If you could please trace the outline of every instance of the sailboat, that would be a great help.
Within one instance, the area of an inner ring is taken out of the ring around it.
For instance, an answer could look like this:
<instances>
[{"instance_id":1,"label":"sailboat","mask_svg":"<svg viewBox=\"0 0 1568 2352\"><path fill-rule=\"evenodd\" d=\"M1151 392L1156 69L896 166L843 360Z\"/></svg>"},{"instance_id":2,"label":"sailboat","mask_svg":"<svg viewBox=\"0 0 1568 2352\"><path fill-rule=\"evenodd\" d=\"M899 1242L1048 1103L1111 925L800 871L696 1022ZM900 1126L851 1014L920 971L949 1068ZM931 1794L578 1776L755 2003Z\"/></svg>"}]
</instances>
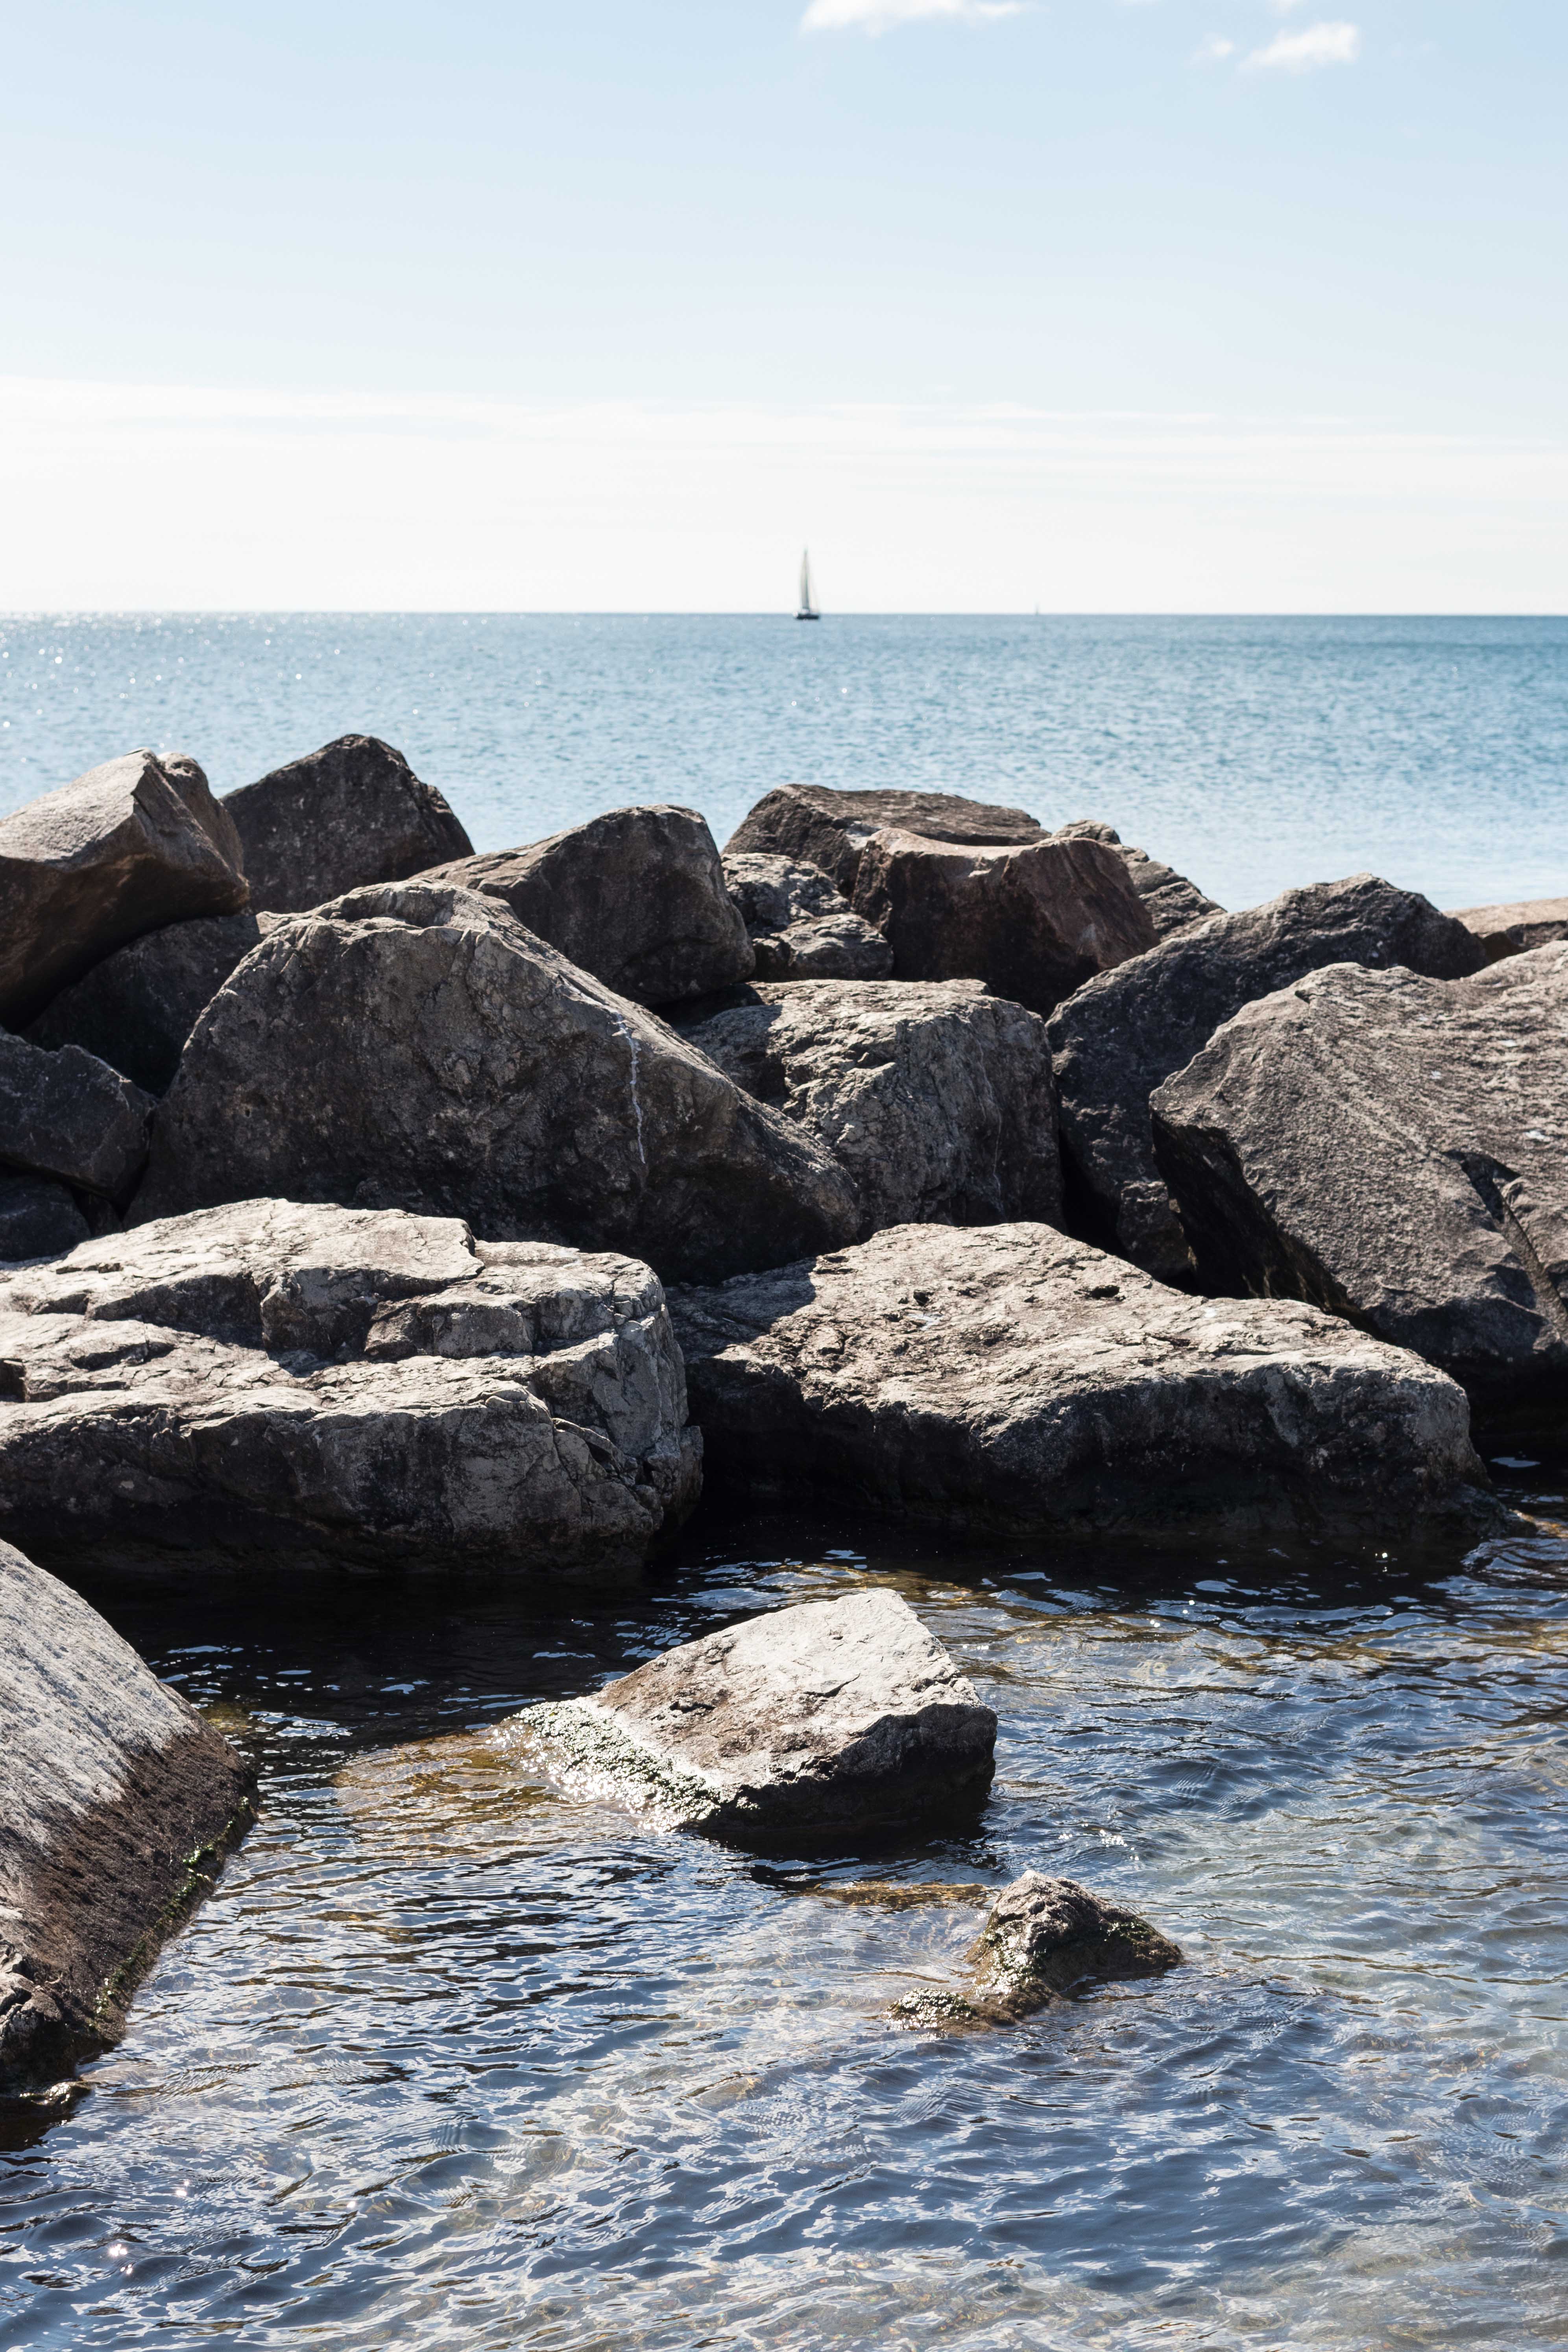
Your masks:
<instances>
[{"instance_id":1,"label":"sailboat","mask_svg":"<svg viewBox=\"0 0 1568 2352\"><path fill-rule=\"evenodd\" d=\"M800 572L798 610L795 616L798 621L815 621L821 617L813 601L809 566L808 551L803 551Z\"/></svg>"}]
</instances>

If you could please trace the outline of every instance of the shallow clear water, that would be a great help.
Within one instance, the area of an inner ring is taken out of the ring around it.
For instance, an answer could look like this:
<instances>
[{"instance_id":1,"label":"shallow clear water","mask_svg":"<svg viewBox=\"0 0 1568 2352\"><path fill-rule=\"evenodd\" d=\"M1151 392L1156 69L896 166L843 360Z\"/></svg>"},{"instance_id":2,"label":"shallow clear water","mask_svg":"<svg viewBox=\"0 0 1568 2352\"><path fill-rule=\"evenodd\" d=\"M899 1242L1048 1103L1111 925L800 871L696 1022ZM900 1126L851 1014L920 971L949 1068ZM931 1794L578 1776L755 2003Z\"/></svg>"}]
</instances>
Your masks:
<instances>
[{"instance_id":1,"label":"shallow clear water","mask_svg":"<svg viewBox=\"0 0 1568 2352\"><path fill-rule=\"evenodd\" d=\"M1549 619L827 618L816 628L758 616L247 615L0 618L0 813L135 744L192 751L226 791L338 734L361 730L387 737L451 800L481 849L534 839L605 806L668 798L701 807L721 841L760 793L783 781L950 789L1023 804L1049 823L1094 814L1188 872L1224 904L1245 907L1289 886L1371 867L1450 907L1568 892L1563 823L1568 772L1568 621Z\"/></svg>"},{"instance_id":2,"label":"shallow clear water","mask_svg":"<svg viewBox=\"0 0 1568 2352\"><path fill-rule=\"evenodd\" d=\"M1560 2345L1568 2332L1568 1549L1550 1538L1474 1561L1103 1553L1005 1560L847 1549L842 1529L699 1524L677 1563L626 1591L569 1590L540 1603L351 1577L313 1597L120 1591L97 1596L160 1667L201 1700L246 1709L264 1760L264 1818L139 1996L124 2045L86 2070L75 2109L46 2131L15 2116L0 2171L0 2346L456 2347L1331 2347ZM752 1857L559 1799L513 1777L473 1732L531 1697L578 1690L731 1616L872 1579L901 1589L1000 1711L999 1780L974 1836L857 1854ZM1027 1865L1068 1872L1134 1904L1184 1945L1187 1964L1158 1982L1112 1988L989 2037L907 2034L879 2016L898 1991L952 1975L981 1915L966 1905L891 1911L838 1901L830 1890L869 1876L999 1885Z\"/></svg>"}]
</instances>

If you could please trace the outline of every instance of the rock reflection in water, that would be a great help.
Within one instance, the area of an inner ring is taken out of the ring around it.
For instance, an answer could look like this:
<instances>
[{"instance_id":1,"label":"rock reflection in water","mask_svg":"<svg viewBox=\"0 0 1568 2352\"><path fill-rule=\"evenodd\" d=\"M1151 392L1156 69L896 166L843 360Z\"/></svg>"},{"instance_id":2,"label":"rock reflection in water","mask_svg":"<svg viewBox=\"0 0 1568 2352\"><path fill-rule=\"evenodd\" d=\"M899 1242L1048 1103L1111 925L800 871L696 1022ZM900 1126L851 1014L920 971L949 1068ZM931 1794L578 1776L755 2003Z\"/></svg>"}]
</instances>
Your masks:
<instances>
[{"instance_id":1,"label":"rock reflection in water","mask_svg":"<svg viewBox=\"0 0 1568 2352\"><path fill-rule=\"evenodd\" d=\"M94 1591L118 1626L198 1701L242 1710L263 1759L264 1820L142 1993L125 2045L91 2067L51 2128L14 2116L5 2161L0 2342L83 2352L238 2343L599 2352L616 2347L1110 2347L1559 2344L1562 2336L1564 1999L1568 1550L1546 1536L1476 1563L1084 1555L998 1561L847 1552L844 1530L709 1527L676 1567L634 1593L563 1589L552 1610L491 1594L346 1581L308 1600ZM528 1701L577 1693L739 1614L869 1580L901 1591L1001 1716L996 1790L975 1837L761 1859L566 1800L518 1774L484 1732ZM876 2014L896 1994L952 1979L984 1902L1027 1867L1077 1877L1158 1922L1188 1955L1169 1978L1109 1986L1001 2034L950 2040L890 2030Z\"/></svg>"}]
</instances>

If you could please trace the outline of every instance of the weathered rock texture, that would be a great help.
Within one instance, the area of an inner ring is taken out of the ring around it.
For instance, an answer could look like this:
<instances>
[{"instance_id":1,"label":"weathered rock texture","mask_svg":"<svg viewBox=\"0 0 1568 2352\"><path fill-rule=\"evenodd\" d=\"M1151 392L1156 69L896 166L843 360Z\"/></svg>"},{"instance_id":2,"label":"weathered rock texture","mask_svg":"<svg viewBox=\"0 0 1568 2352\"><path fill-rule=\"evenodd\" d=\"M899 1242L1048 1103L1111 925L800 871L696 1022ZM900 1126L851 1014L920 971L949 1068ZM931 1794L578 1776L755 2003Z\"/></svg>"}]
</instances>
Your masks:
<instances>
[{"instance_id":1,"label":"weathered rock texture","mask_svg":"<svg viewBox=\"0 0 1568 2352\"><path fill-rule=\"evenodd\" d=\"M1152 921L1117 850L1093 838L1047 839L1016 847L948 845L906 832L884 829L867 841L859 856L854 908L884 933L893 950L895 976L900 980L973 977L994 992L1044 1014L1092 976L1142 952L1155 941Z\"/></svg>"},{"instance_id":2,"label":"weathered rock texture","mask_svg":"<svg viewBox=\"0 0 1568 2352\"><path fill-rule=\"evenodd\" d=\"M1242 1011L1152 1102L1161 1170L1174 1189L1203 1279L1219 1288L1303 1296L1445 1368L1487 1406L1562 1400L1568 1381L1568 944L1515 956L1472 978L1447 984L1406 971L1332 967Z\"/></svg>"},{"instance_id":3,"label":"weathered rock texture","mask_svg":"<svg viewBox=\"0 0 1568 2352\"><path fill-rule=\"evenodd\" d=\"M90 1236L89 1223L69 1190L60 1182L0 1171L0 1265L61 1254Z\"/></svg>"},{"instance_id":4,"label":"weathered rock texture","mask_svg":"<svg viewBox=\"0 0 1568 2352\"><path fill-rule=\"evenodd\" d=\"M1428 1365L1301 1304L1197 1301L1040 1223L962 1230L910 1224L815 1262L669 1294L710 1477L764 1494L832 1489L858 1501L1007 1540L1109 1529L1408 1528L1445 1515L1462 1523L1479 1506L1468 1482L1485 1478L1470 1444L1464 1392Z\"/></svg>"},{"instance_id":5,"label":"weathered rock texture","mask_svg":"<svg viewBox=\"0 0 1568 2352\"><path fill-rule=\"evenodd\" d=\"M45 2082L123 2032L125 2005L163 1940L212 1883L223 1854L250 1823L254 1768L174 1692L157 1681L141 1658L88 1604L9 1545L0 1544L0 2087L10 2092Z\"/></svg>"},{"instance_id":6,"label":"weathered rock texture","mask_svg":"<svg viewBox=\"0 0 1568 2352\"><path fill-rule=\"evenodd\" d=\"M1456 910L1455 918L1479 939L1489 962L1568 939L1568 897Z\"/></svg>"},{"instance_id":7,"label":"weathered rock texture","mask_svg":"<svg viewBox=\"0 0 1568 2352\"><path fill-rule=\"evenodd\" d=\"M254 909L287 912L310 908L355 887L406 878L448 860L471 855L472 842L441 793L416 777L400 752L378 739L349 734L226 795L222 804L237 826Z\"/></svg>"},{"instance_id":8,"label":"weathered rock texture","mask_svg":"<svg viewBox=\"0 0 1568 2352\"><path fill-rule=\"evenodd\" d=\"M1163 1279L1182 1282L1193 1272L1188 1243L1155 1160L1148 1100L1155 1088L1191 1060L1219 1026L1247 1003L1327 965L1346 961L1379 967L1404 965L1447 979L1475 971L1482 961L1479 946L1461 923L1438 912L1426 898L1369 875L1289 891L1257 908L1218 915L1165 939L1153 950L1085 984L1055 1015L1049 1025L1060 1095L1063 1151L1107 1243Z\"/></svg>"},{"instance_id":9,"label":"weathered rock texture","mask_svg":"<svg viewBox=\"0 0 1568 2352\"><path fill-rule=\"evenodd\" d=\"M202 1011L240 961L282 918L247 912L169 925L120 948L53 1001L26 1030L30 1040L47 1048L76 1045L113 1066L151 1094L162 1095L173 1081L185 1041Z\"/></svg>"},{"instance_id":10,"label":"weathered rock texture","mask_svg":"<svg viewBox=\"0 0 1568 2352\"><path fill-rule=\"evenodd\" d=\"M726 855L754 852L777 855L815 865L827 873L847 898L853 898L861 852L872 835L889 826L935 841L995 845L1028 843L1044 838L1046 829L1026 812L945 793L902 791L846 791L787 784L770 793L751 810L726 845Z\"/></svg>"},{"instance_id":11,"label":"weathered rock texture","mask_svg":"<svg viewBox=\"0 0 1568 2352\"><path fill-rule=\"evenodd\" d=\"M685 1026L684 1034L740 1086L809 1130L845 1169L859 1202L861 1237L895 1223L936 1222L967 1224L1026 1218L1060 1223L1062 1189L1051 1059L1044 1023L1015 1003L991 996L975 982L908 983L820 981L752 987L748 1002Z\"/></svg>"},{"instance_id":12,"label":"weathered rock texture","mask_svg":"<svg viewBox=\"0 0 1568 2352\"><path fill-rule=\"evenodd\" d=\"M20 1028L96 961L144 930L184 918L229 913L246 905L247 887L234 856L237 837L195 762L177 755L161 760L142 750L110 761L0 820L0 1022Z\"/></svg>"},{"instance_id":13,"label":"weathered rock texture","mask_svg":"<svg viewBox=\"0 0 1568 2352\"><path fill-rule=\"evenodd\" d=\"M887 1589L870 1589L831 1601L806 1602L754 1618L668 1652L588 1698L531 1708L498 1727L498 1737L574 1793L604 1797L663 1822L733 1837L816 1830L843 1833L976 1808L992 1781L996 1718L903 1600Z\"/></svg>"},{"instance_id":14,"label":"weathered rock texture","mask_svg":"<svg viewBox=\"0 0 1568 2352\"><path fill-rule=\"evenodd\" d=\"M637 1562L695 1498L700 1455L660 1285L642 1264L544 1244L477 1244L460 1221L258 1200L152 1224L0 1278L0 1526L42 1557L135 1559L149 1546L226 1556L544 1570Z\"/></svg>"},{"instance_id":15,"label":"weathered rock texture","mask_svg":"<svg viewBox=\"0 0 1568 2352\"><path fill-rule=\"evenodd\" d=\"M832 878L818 866L780 856L731 851L722 860L726 882L752 939L757 980L815 979L877 980L891 976L892 950L881 934L854 912Z\"/></svg>"},{"instance_id":16,"label":"weathered rock texture","mask_svg":"<svg viewBox=\"0 0 1568 2352\"><path fill-rule=\"evenodd\" d=\"M1127 868L1129 877L1150 915L1158 940L1224 910L1184 876L1139 847L1122 843L1119 833L1108 824L1082 818L1055 829L1053 839L1093 838L1115 847Z\"/></svg>"},{"instance_id":17,"label":"weathered rock texture","mask_svg":"<svg viewBox=\"0 0 1568 2352\"><path fill-rule=\"evenodd\" d=\"M429 878L497 897L532 932L620 994L649 1006L684 1002L724 988L750 976L755 960L742 915L729 895L719 854L705 821L695 811L669 804L620 808L524 848L471 856Z\"/></svg>"},{"instance_id":18,"label":"weathered rock texture","mask_svg":"<svg viewBox=\"0 0 1568 2352\"><path fill-rule=\"evenodd\" d=\"M417 881L359 893L281 924L247 958L201 1016L153 1128L153 1156L134 1219L260 1194L457 1213L490 1238L544 1238L629 1250L670 1276L779 1262L852 1234L858 1210L842 1171L799 1127L759 1105L658 1020L568 963L490 897Z\"/></svg>"},{"instance_id":19,"label":"weathered rock texture","mask_svg":"<svg viewBox=\"0 0 1568 2352\"><path fill-rule=\"evenodd\" d=\"M1028 1871L1006 1889L995 1902L970 1957L971 1980L960 1992L939 1991L907 1997L892 2004L889 2015L901 2024L935 2027L1005 2025L1057 2002L1087 1982L1139 1979L1163 1973L1184 1959L1179 1948L1137 1915L1068 1879Z\"/></svg>"},{"instance_id":20,"label":"weathered rock texture","mask_svg":"<svg viewBox=\"0 0 1568 2352\"><path fill-rule=\"evenodd\" d=\"M123 1203L145 1163L153 1098L103 1062L72 1045L52 1052L0 1030L0 1162L26 1174L51 1178Z\"/></svg>"}]
</instances>

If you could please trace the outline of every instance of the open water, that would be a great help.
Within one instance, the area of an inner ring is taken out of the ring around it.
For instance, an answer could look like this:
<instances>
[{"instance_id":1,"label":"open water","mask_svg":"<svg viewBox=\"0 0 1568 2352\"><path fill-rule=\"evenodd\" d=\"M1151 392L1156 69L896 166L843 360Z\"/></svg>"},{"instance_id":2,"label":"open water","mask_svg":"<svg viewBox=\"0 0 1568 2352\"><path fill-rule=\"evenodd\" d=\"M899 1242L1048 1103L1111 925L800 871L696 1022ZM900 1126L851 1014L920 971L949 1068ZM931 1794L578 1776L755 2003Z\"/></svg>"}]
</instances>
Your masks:
<instances>
[{"instance_id":1,"label":"open water","mask_svg":"<svg viewBox=\"0 0 1568 2352\"><path fill-rule=\"evenodd\" d=\"M721 841L755 797L782 781L947 789L1025 805L1049 824L1093 814L1188 873L1226 906L1246 906L1294 885L1369 868L1455 907L1568 891L1563 819L1568 775L1568 619L826 618L813 627L786 617L247 614L0 618L0 813L136 744L193 752L224 791L345 731L382 734L449 798L481 849L530 841L617 803L662 798L699 806Z\"/></svg>"}]
</instances>

